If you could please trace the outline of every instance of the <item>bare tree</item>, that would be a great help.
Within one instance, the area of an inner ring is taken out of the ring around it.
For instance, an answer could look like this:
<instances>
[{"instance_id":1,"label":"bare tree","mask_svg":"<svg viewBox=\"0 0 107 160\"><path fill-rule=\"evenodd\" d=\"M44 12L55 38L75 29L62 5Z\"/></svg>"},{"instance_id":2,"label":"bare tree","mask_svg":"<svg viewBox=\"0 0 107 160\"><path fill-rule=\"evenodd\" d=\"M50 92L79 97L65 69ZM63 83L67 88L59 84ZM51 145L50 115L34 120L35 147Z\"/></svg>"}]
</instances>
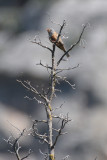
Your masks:
<instances>
[{"instance_id":1,"label":"bare tree","mask_svg":"<svg viewBox=\"0 0 107 160\"><path fill-rule=\"evenodd\" d=\"M32 41L31 42L36 44L43 48L48 50L51 54L51 66L47 65L45 65L40 61L39 65L47 69L49 73L50 84L46 91L44 89L43 92L39 92L30 82L26 80L22 81L23 80L17 80L19 83L29 91L30 91L34 93L34 98L38 103L43 105L46 112L46 120L34 120L32 126L30 133L32 136L47 144L48 150L49 151L45 154L40 151L43 155L45 160L55 160L55 147L57 143L60 136L65 134L68 132L63 132L63 130L68 122L72 120L68 117L68 113L66 116L59 114L61 115L54 115L54 111L58 108L54 108L52 106L52 102L55 96L56 96L56 92L59 91L61 91L56 88L56 84L59 83L60 80L62 80L67 83L73 88L75 88L75 85L73 85L66 79L68 78L58 75L62 72L66 70L70 70L78 67L80 65L79 64L76 66L72 68L66 68L68 69L63 68L59 68L60 63L62 62L66 54L67 55L71 50L72 52L73 48L77 46L80 42L85 29L87 25L84 25L77 42L70 46L70 48L63 54L59 60L56 60L55 53L56 45L58 41L61 36L61 33L64 28L66 25L65 19L62 24L58 24L60 27L58 35L56 40L53 44L51 49L47 46L42 44L40 40L38 42L36 38ZM24 130L17 139L16 138L13 144L14 151L18 160L21 160L28 157L30 155L31 151L29 149L29 153L23 158L20 158L19 154L19 150L20 148L18 142L19 140L22 136L24 132ZM43 133L45 134L40 134L37 125L39 123L45 123L47 126L47 132ZM59 129L57 129L53 128L53 119L57 119L61 121L61 124ZM57 135L55 136L53 135L53 131L57 131ZM62 159L68 159L69 156L67 156ZM10 143L10 137L9 140L6 142ZM30 98L26 96L26 98L30 99ZM62 104L61 106L59 108L61 108ZM17 143L17 147L16 145Z\"/></svg>"}]
</instances>

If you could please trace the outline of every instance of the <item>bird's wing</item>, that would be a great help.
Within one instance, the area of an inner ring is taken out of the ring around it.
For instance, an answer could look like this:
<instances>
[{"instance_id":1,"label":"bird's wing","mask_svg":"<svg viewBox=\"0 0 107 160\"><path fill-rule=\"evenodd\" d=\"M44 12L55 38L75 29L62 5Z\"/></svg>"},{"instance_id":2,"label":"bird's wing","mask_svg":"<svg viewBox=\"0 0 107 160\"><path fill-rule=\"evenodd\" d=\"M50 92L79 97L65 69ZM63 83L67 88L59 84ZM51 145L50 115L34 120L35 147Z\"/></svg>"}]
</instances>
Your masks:
<instances>
[{"instance_id":1,"label":"bird's wing","mask_svg":"<svg viewBox=\"0 0 107 160\"><path fill-rule=\"evenodd\" d=\"M51 37L50 40L52 43L55 43L57 39L58 35L56 32L54 32ZM59 39L57 43L62 43L63 44L61 37L59 37Z\"/></svg>"},{"instance_id":2,"label":"bird's wing","mask_svg":"<svg viewBox=\"0 0 107 160\"><path fill-rule=\"evenodd\" d=\"M56 32L54 32L51 37L50 39L52 43L56 42L58 35Z\"/></svg>"}]
</instances>

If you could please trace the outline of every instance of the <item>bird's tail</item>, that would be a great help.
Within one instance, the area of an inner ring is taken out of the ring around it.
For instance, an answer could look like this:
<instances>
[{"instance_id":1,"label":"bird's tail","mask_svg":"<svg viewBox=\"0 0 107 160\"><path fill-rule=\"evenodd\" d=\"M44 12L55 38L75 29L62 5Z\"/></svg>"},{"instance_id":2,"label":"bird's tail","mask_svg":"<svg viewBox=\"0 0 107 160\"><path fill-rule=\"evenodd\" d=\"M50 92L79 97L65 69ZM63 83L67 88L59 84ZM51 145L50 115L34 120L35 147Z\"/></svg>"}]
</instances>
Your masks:
<instances>
[{"instance_id":1,"label":"bird's tail","mask_svg":"<svg viewBox=\"0 0 107 160\"><path fill-rule=\"evenodd\" d=\"M68 57L70 57L70 54L68 53L65 55Z\"/></svg>"},{"instance_id":2,"label":"bird's tail","mask_svg":"<svg viewBox=\"0 0 107 160\"><path fill-rule=\"evenodd\" d=\"M68 57L70 57L70 54L68 53L65 55ZM67 52L64 47L64 52L66 53Z\"/></svg>"},{"instance_id":3,"label":"bird's tail","mask_svg":"<svg viewBox=\"0 0 107 160\"><path fill-rule=\"evenodd\" d=\"M60 42L56 43L57 47L58 47L66 53L67 52L62 41L58 41ZM70 57L69 53L67 53L66 56L69 57Z\"/></svg>"}]
</instances>

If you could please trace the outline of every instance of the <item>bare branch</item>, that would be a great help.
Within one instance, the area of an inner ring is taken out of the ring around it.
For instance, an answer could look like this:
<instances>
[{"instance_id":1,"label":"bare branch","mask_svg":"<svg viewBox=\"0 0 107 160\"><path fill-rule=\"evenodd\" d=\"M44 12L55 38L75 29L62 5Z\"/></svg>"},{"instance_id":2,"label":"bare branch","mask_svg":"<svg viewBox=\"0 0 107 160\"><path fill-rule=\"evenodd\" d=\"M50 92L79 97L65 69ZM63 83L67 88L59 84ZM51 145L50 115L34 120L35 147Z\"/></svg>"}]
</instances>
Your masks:
<instances>
[{"instance_id":1,"label":"bare branch","mask_svg":"<svg viewBox=\"0 0 107 160\"><path fill-rule=\"evenodd\" d=\"M57 73L56 71L56 74L58 74L64 71L75 69L79 67L79 64L77 64L77 65L71 68L63 69L56 69ZM58 70L59 71L57 71L57 70Z\"/></svg>"},{"instance_id":2,"label":"bare branch","mask_svg":"<svg viewBox=\"0 0 107 160\"><path fill-rule=\"evenodd\" d=\"M28 154L22 158L20 159L23 160L29 157L33 151L30 149L29 148Z\"/></svg>"},{"instance_id":3,"label":"bare branch","mask_svg":"<svg viewBox=\"0 0 107 160\"><path fill-rule=\"evenodd\" d=\"M63 79L65 82L69 84L72 88L73 89L75 89L75 84L72 85L68 80L65 79L67 78Z\"/></svg>"},{"instance_id":4,"label":"bare branch","mask_svg":"<svg viewBox=\"0 0 107 160\"><path fill-rule=\"evenodd\" d=\"M47 121L45 120L35 120L36 123L40 122L41 123L47 123Z\"/></svg>"},{"instance_id":5,"label":"bare branch","mask_svg":"<svg viewBox=\"0 0 107 160\"><path fill-rule=\"evenodd\" d=\"M33 87L29 81L24 81L22 82L21 80L17 80L17 82L22 83L20 84L28 90L34 93L47 102L48 100L46 96L40 93L36 90L37 89Z\"/></svg>"},{"instance_id":6,"label":"bare branch","mask_svg":"<svg viewBox=\"0 0 107 160\"><path fill-rule=\"evenodd\" d=\"M71 156L68 155L66 156L61 160L66 160Z\"/></svg>"},{"instance_id":7,"label":"bare branch","mask_svg":"<svg viewBox=\"0 0 107 160\"><path fill-rule=\"evenodd\" d=\"M24 134L25 129L24 128L21 134L20 134L18 138L16 138L13 145L13 149L15 153L18 160L21 160L19 153L19 151L21 147L20 145L19 147L19 140Z\"/></svg>"},{"instance_id":8,"label":"bare branch","mask_svg":"<svg viewBox=\"0 0 107 160\"><path fill-rule=\"evenodd\" d=\"M57 107L51 111L53 112L59 109L61 109L65 102L63 103L58 107Z\"/></svg>"},{"instance_id":9,"label":"bare branch","mask_svg":"<svg viewBox=\"0 0 107 160\"><path fill-rule=\"evenodd\" d=\"M64 81L69 84L72 88L73 89L75 89L75 84L71 84L66 78L67 77L56 76L56 78L62 79Z\"/></svg>"},{"instance_id":10,"label":"bare branch","mask_svg":"<svg viewBox=\"0 0 107 160\"><path fill-rule=\"evenodd\" d=\"M8 151L9 153L14 154L15 154L15 153L9 150Z\"/></svg>"},{"instance_id":11,"label":"bare branch","mask_svg":"<svg viewBox=\"0 0 107 160\"><path fill-rule=\"evenodd\" d=\"M41 104L46 105L44 102L39 100L35 97L31 98L27 96L26 96L23 98L30 100L36 100L38 104Z\"/></svg>"},{"instance_id":12,"label":"bare branch","mask_svg":"<svg viewBox=\"0 0 107 160\"><path fill-rule=\"evenodd\" d=\"M56 92L60 92L61 94L62 91L58 89L55 89Z\"/></svg>"},{"instance_id":13,"label":"bare branch","mask_svg":"<svg viewBox=\"0 0 107 160\"><path fill-rule=\"evenodd\" d=\"M46 68L48 73L50 74L48 75L51 75L49 71L49 69L52 70L52 67L51 67L47 65L42 64L40 60L40 63L39 63L35 65L40 65L45 68Z\"/></svg>"},{"instance_id":14,"label":"bare branch","mask_svg":"<svg viewBox=\"0 0 107 160\"><path fill-rule=\"evenodd\" d=\"M53 68L47 65L45 65L40 61L41 62L35 65L40 65L46 68L51 69Z\"/></svg>"},{"instance_id":15,"label":"bare branch","mask_svg":"<svg viewBox=\"0 0 107 160\"><path fill-rule=\"evenodd\" d=\"M52 115L52 117L57 119L62 120L64 119L64 117L61 113L58 117L57 115Z\"/></svg>"},{"instance_id":16,"label":"bare branch","mask_svg":"<svg viewBox=\"0 0 107 160\"><path fill-rule=\"evenodd\" d=\"M30 40L30 42L34 43L42 47L43 48L47 49L52 52L52 49L51 49L47 46L44 45L40 42L35 41L37 40L34 41Z\"/></svg>"},{"instance_id":17,"label":"bare branch","mask_svg":"<svg viewBox=\"0 0 107 160\"><path fill-rule=\"evenodd\" d=\"M11 147L13 146L11 138L13 137L11 135L7 140L3 138L4 141L8 143Z\"/></svg>"},{"instance_id":18,"label":"bare branch","mask_svg":"<svg viewBox=\"0 0 107 160\"><path fill-rule=\"evenodd\" d=\"M75 69L79 67L80 66L79 62L77 65L71 68L72 67L66 68L57 68L56 71L63 71Z\"/></svg>"},{"instance_id":19,"label":"bare branch","mask_svg":"<svg viewBox=\"0 0 107 160\"><path fill-rule=\"evenodd\" d=\"M77 45L78 45L85 30L87 26L87 25L88 24L84 25L81 33L77 42L72 45L71 46L62 56L57 63L57 67L59 65L62 60L65 56L66 54L67 56L67 52L68 53Z\"/></svg>"},{"instance_id":20,"label":"bare branch","mask_svg":"<svg viewBox=\"0 0 107 160\"><path fill-rule=\"evenodd\" d=\"M46 121L42 120L35 120L33 123L32 127L32 131L31 135L37 139L39 139L41 142L41 140L47 144L49 144L48 139L47 141L48 135L47 137L46 133L42 134L38 133L38 131L37 127L36 127L38 122L42 122L47 123Z\"/></svg>"},{"instance_id":21,"label":"bare branch","mask_svg":"<svg viewBox=\"0 0 107 160\"><path fill-rule=\"evenodd\" d=\"M58 140L59 136L61 136L63 134L62 131L67 123L70 121L72 121L68 119L68 114L67 117L63 119L62 120L61 127L58 132L58 134L55 139L55 140L51 148L54 148Z\"/></svg>"},{"instance_id":22,"label":"bare branch","mask_svg":"<svg viewBox=\"0 0 107 160\"><path fill-rule=\"evenodd\" d=\"M59 130L54 128L51 129L57 132L59 132Z\"/></svg>"},{"instance_id":23,"label":"bare branch","mask_svg":"<svg viewBox=\"0 0 107 160\"><path fill-rule=\"evenodd\" d=\"M44 160L48 160L48 154L46 153L44 153L39 149L40 154L42 154L44 158Z\"/></svg>"},{"instance_id":24,"label":"bare branch","mask_svg":"<svg viewBox=\"0 0 107 160\"><path fill-rule=\"evenodd\" d=\"M8 150L11 154L15 154L17 159L18 160L22 160L29 157L32 152L31 153L31 148L29 151L27 155L22 158L20 156L19 152L21 148L20 143L19 145L19 140L20 140L23 135L24 137L24 134L26 130L27 129L23 129L22 133L19 129L9 122L12 126L13 127L19 131L20 133L18 137L16 138L13 137L13 135L8 138L8 140L3 139L11 146L11 149L12 147L13 151Z\"/></svg>"}]
</instances>

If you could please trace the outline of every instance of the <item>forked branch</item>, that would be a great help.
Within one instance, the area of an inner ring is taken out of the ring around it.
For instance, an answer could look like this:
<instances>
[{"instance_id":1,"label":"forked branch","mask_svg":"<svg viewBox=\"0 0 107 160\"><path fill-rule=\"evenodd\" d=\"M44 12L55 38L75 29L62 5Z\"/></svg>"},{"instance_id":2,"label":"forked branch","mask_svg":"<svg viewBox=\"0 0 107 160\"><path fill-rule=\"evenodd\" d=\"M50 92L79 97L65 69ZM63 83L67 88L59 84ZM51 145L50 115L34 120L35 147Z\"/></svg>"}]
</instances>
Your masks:
<instances>
[{"instance_id":1,"label":"forked branch","mask_svg":"<svg viewBox=\"0 0 107 160\"><path fill-rule=\"evenodd\" d=\"M28 152L24 157L21 158L19 151L20 151L21 147L19 142L22 136L24 136L25 130L27 129L23 129L23 130L19 135L17 138L15 138L12 136L9 137L8 140L4 139L11 147L13 151L8 150L10 151L8 152L15 154L17 159L18 160L23 160L27 158L31 155L32 152L30 148Z\"/></svg>"},{"instance_id":2,"label":"forked branch","mask_svg":"<svg viewBox=\"0 0 107 160\"><path fill-rule=\"evenodd\" d=\"M77 41L77 42L72 45L71 46L62 56L58 61L57 64L57 67L65 56L65 54L66 56L68 52L69 53L74 47L78 45L85 30L87 26L87 24L85 25L84 26L78 40Z\"/></svg>"},{"instance_id":3,"label":"forked branch","mask_svg":"<svg viewBox=\"0 0 107 160\"><path fill-rule=\"evenodd\" d=\"M57 130L58 134L56 137L54 142L51 148L54 148L57 142L59 137L64 134L68 134L66 133L68 132L62 133L62 131L65 127L66 124L70 121L72 120L68 118L68 114L67 117L63 118L61 124L61 126L59 130Z\"/></svg>"},{"instance_id":4,"label":"forked branch","mask_svg":"<svg viewBox=\"0 0 107 160\"><path fill-rule=\"evenodd\" d=\"M39 91L37 91L37 89L33 87L29 81L16 80L18 81L16 82L22 83L20 84L28 90L36 94L37 95L47 103L48 101L47 96L43 94L39 93ZM35 99L36 99L36 98L35 97ZM41 101L41 103L42 103L42 102ZM44 102L43 103L44 105Z\"/></svg>"}]
</instances>

